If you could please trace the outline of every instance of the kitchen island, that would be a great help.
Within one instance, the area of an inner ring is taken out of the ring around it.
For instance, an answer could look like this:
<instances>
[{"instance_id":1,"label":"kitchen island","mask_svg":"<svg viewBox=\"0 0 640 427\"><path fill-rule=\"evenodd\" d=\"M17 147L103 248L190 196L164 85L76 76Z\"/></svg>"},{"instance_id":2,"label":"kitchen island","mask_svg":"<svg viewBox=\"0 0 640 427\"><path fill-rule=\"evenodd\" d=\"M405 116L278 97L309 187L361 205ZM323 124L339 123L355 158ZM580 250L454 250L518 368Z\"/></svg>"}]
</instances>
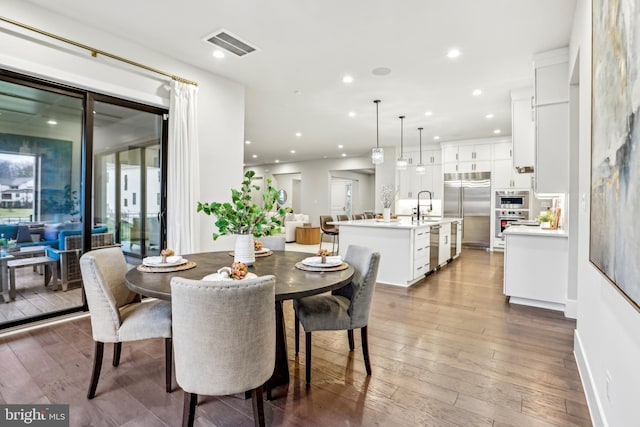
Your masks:
<instances>
[{"instance_id":1,"label":"kitchen island","mask_svg":"<svg viewBox=\"0 0 640 427\"><path fill-rule=\"evenodd\" d=\"M532 306L566 312L566 316L568 275L568 236L565 230L550 230L528 226L509 226L503 233L505 241L504 262L504 294L509 297L510 303Z\"/></svg>"},{"instance_id":2,"label":"kitchen island","mask_svg":"<svg viewBox=\"0 0 640 427\"><path fill-rule=\"evenodd\" d=\"M460 222L460 218L432 218L428 221L412 222L408 218L386 222L376 219L337 222L333 223L339 227L340 255L344 256L349 245L359 245L368 247L380 253L381 257L377 279L378 283L407 287L417 282L439 266L447 263L451 258L451 245L449 229L452 222ZM440 236L444 246L442 254L433 263L430 259L431 249L431 229L439 226L445 231Z\"/></svg>"}]
</instances>

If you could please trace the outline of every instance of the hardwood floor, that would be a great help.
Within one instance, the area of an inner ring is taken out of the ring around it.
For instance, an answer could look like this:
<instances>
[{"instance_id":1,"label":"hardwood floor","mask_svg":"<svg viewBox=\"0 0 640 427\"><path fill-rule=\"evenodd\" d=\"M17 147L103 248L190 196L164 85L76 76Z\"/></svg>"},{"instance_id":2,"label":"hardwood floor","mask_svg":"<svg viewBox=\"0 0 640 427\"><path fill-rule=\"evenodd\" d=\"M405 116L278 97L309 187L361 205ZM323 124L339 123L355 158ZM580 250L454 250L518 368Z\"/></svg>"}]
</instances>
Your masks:
<instances>
[{"instance_id":1,"label":"hardwood floor","mask_svg":"<svg viewBox=\"0 0 640 427\"><path fill-rule=\"evenodd\" d=\"M590 426L591 422L572 350L575 322L564 318L561 313L508 304L502 293L502 254L464 249L461 258L409 289L377 285L369 326L369 341L373 375L366 377L358 332L355 352L349 353L346 332L314 332L311 388L305 389L304 344L297 359L293 347L293 314L290 301L285 304L291 382L288 388L274 389L274 400L265 403L267 425L306 426L361 425L375 426ZM0 339L0 359L4 367L0 379L0 403L70 403L71 426L178 426L181 420L183 395L177 384L171 394L165 393L163 339L124 344L120 366L116 369L105 359L96 398L90 401L85 398L90 376L93 347L88 317ZM251 402L238 395L223 398L201 397L196 421L197 426L253 426Z\"/></svg>"}]
</instances>

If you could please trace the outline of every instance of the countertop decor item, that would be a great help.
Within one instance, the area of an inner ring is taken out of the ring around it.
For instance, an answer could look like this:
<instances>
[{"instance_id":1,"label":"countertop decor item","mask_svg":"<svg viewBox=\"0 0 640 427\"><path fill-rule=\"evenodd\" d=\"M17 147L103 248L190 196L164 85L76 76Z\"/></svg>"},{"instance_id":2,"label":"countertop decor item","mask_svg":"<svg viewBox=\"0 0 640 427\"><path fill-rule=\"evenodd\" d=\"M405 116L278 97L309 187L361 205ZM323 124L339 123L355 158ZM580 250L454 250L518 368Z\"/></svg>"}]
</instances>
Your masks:
<instances>
[{"instance_id":1,"label":"countertop decor item","mask_svg":"<svg viewBox=\"0 0 640 427\"><path fill-rule=\"evenodd\" d=\"M281 232L282 219L290 209L276 206L279 197L278 190L271 186L271 178L266 179L266 186L261 196L261 204L254 203L252 196L252 191L260 191L261 187L252 183L255 179L255 171L249 170L245 173L240 190L231 189L232 201L222 203L218 202L206 203L198 202L197 212L202 212L208 215L213 215L216 219L215 224L218 230L212 234L215 241L220 235L237 234L234 260L250 265L255 261L254 246L253 238L272 235ZM268 214L275 210L276 214Z\"/></svg>"}]
</instances>

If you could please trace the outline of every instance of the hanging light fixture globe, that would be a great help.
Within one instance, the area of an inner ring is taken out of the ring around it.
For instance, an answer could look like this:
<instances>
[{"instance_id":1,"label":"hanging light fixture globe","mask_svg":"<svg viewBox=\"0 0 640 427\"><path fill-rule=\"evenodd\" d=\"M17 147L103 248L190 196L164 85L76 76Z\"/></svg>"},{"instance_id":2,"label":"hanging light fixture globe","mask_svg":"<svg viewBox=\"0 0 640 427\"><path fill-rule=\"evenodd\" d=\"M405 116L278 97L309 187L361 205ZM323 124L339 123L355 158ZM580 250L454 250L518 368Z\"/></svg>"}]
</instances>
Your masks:
<instances>
[{"instance_id":1,"label":"hanging light fixture globe","mask_svg":"<svg viewBox=\"0 0 640 427\"><path fill-rule=\"evenodd\" d=\"M424 128L420 127L418 128L419 132L420 160L418 165L416 166L416 170L415 170L417 175L424 175L426 171L425 165L423 164L422 159L422 131L423 129Z\"/></svg>"},{"instance_id":2,"label":"hanging light fixture globe","mask_svg":"<svg viewBox=\"0 0 640 427\"><path fill-rule=\"evenodd\" d=\"M405 117L406 116L399 116L399 117L401 121L401 151L400 156L397 160L396 165L396 169L399 170L406 170L408 163L407 159L404 158L403 151L403 121Z\"/></svg>"},{"instance_id":3,"label":"hanging light fixture globe","mask_svg":"<svg viewBox=\"0 0 640 427\"><path fill-rule=\"evenodd\" d=\"M378 115L378 106L381 101L379 100L374 100L376 107L376 147L372 149L371 160L373 164L382 164L384 161L384 149L379 147L379 138Z\"/></svg>"}]
</instances>

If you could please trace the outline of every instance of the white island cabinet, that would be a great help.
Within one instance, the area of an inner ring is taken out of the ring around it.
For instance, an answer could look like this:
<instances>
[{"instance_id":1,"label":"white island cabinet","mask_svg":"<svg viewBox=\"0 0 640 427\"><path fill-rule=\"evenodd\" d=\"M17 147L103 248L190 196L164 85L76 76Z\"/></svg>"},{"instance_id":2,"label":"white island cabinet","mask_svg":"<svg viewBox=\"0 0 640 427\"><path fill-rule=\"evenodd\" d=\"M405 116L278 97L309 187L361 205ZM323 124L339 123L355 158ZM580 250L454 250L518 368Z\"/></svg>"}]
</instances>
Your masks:
<instances>
[{"instance_id":1,"label":"white island cabinet","mask_svg":"<svg viewBox=\"0 0 640 427\"><path fill-rule=\"evenodd\" d=\"M378 283L407 287L420 280L436 266L430 266L430 224L440 224L450 227L450 223L455 219L444 219L419 224L411 223L409 219L404 219L387 223L377 220L364 220L336 222L339 227L340 255L344 257L349 245L359 245L368 247L380 253L381 258L377 278Z\"/></svg>"},{"instance_id":2,"label":"white island cabinet","mask_svg":"<svg viewBox=\"0 0 640 427\"><path fill-rule=\"evenodd\" d=\"M526 305L566 312L568 275L568 236L564 230L545 230L538 227L520 226L512 226L505 229L503 234L505 238L504 267L504 294L510 297L510 303Z\"/></svg>"}]
</instances>

